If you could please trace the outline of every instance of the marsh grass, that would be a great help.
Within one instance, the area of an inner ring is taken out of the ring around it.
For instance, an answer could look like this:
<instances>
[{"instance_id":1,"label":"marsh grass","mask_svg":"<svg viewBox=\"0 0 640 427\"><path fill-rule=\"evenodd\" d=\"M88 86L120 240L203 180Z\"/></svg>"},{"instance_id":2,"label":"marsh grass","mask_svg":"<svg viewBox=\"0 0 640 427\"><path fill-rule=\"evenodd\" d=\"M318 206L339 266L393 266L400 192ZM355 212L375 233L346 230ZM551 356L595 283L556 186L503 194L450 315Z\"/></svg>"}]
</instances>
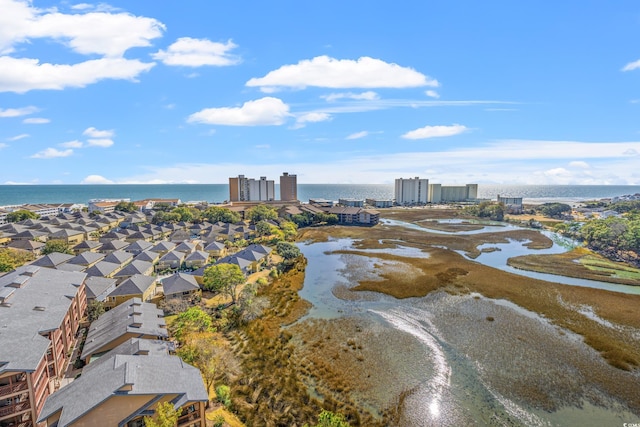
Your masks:
<instances>
[{"instance_id":1,"label":"marsh grass","mask_svg":"<svg viewBox=\"0 0 640 427\"><path fill-rule=\"evenodd\" d=\"M508 259L508 265L521 269L538 272L562 275L576 278L602 281L612 283L640 286L640 270L624 263L611 261L597 254L583 248L579 248L565 253L545 255L528 255L515 257Z\"/></svg>"}]
</instances>

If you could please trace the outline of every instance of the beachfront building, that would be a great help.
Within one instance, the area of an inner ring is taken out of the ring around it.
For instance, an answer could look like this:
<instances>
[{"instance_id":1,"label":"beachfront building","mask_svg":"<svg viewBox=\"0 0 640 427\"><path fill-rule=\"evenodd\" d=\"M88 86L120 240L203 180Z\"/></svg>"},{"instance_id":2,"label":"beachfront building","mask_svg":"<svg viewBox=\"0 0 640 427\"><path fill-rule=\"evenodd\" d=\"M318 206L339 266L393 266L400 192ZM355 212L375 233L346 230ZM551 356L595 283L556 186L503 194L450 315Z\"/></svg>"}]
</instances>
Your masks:
<instances>
[{"instance_id":1,"label":"beachfront building","mask_svg":"<svg viewBox=\"0 0 640 427\"><path fill-rule=\"evenodd\" d=\"M34 426L48 396L59 387L75 344L80 321L86 311L85 277L84 273L63 271L30 265L18 268L0 278L0 323L2 327L0 353L0 426Z\"/></svg>"},{"instance_id":2,"label":"beachfront building","mask_svg":"<svg viewBox=\"0 0 640 427\"><path fill-rule=\"evenodd\" d=\"M473 201L477 199L478 189L478 184L467 184L463 186L446 186L434 183L429 185L428 196L428 203L443 203L458 202Z\"/></svg>"},{"instance_id":3,"label":"beachfront building","mask_svg":"<svg viewBox=\"0 0 640 427\"><path fill-rule=\"evenodd\" d=\"M292 174L288 174L287 172L283 172L283 174L280 178L280 201L297 201L297 176Z\"/></svg>"},{"instance_id":4,"label":"beachfront building","mask_svg":"<svg viewBox=\"0 0 640 427\"><path fill-rule=\"evenodd\" d=\"M368 198L365 200L366 204L375 208L389 208L393 207L393 203L394 204L392 199L378 199Z\"/></svg>"},{"instance_id":5,"label":"beachfront building","mask_svg":"<svg viewBox=\"0 0 640 427\"><path fill-rule=\"evenodd\" d=\"M418 177L406 179L401 178L395 179L395 187L394 196L396 204L405 206L408 205L423 205L428 202L429 180L427 179L421 179Z\"/></svg>"},{"instance_id":6,"label":"beachfront building","mask_svg":"<svg viewBox=\"0 0 640 427\"><path fill-rule=\"evenodd\" d=\"M497 203L504 203L507 213L520 214L523 212L523 197L502 197L498 194L497 199Z\"/></svg>"},{"instance_id":7,"label":"beachfront building","mask_svg":"<svg viewBox=\"0 0 640 427\"><path fill-rule=\"evenodd\" d=\"M362 199L348 198L339 198L338 203L340 205L348 207L364 207L364 200Z\"/></svg>"},{"instance_id":8,"label":"beachfront building","mask_svg":"<svg viewBox=\"0 0 640 427\"><path fill-rule=\"evenodd\" d=\"M251 178L247 178L243 175L239 175L238 177L230 177L229 180L230 201L271 201L275 200L275 185L273 180L267 180L264 176L257 180Z\"/></svg>"}]
</instances>

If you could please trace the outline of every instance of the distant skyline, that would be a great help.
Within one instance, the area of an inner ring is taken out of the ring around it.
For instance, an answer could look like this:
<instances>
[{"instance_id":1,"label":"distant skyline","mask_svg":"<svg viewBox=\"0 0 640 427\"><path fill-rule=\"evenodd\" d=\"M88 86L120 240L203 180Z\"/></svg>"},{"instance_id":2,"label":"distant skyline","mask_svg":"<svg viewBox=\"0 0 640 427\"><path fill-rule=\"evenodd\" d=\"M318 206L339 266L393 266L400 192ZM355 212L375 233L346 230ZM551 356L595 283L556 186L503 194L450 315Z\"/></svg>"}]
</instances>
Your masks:
<instances>
[{"instance_id":1,"label":"distant skyline","mask_svg":"<svg viewBox=\"0 0 640 427\"><path fill-rule=\"evenodd\" d=\"M179 3L144 0L99 2L0 0L0 184L69 184L224 183L238 174L275 179L285 171L298 175L298 183L393 183L395 178L419 176L442 184L640 184L640 3L633 1L596 2L432 1L382 2L214 2L199 0Z\"/></svg>"}]
</instances>

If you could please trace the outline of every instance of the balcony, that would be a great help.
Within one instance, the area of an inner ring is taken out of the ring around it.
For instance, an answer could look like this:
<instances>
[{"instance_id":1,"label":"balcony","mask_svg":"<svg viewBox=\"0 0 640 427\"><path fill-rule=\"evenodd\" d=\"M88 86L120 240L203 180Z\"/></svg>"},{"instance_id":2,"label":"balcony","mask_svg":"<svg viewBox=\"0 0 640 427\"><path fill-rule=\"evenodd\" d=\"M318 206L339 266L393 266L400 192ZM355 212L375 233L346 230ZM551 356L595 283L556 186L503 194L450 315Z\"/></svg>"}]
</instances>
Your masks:
<instances>
[{"instance_id":1,"label":"balcony","mask_svg":"<svg viewBox=\"0 0 640 427\"><path fill-rule=\"evenodd\" d=\"M31 409L30 402L27 400L25 401L14 404L0 407L0 418L6 416L21 412L27 410Z\"/></svg>"},{"instance_id":2,"label":"balcony","mask_svg":"<svg viewBox=\"0 0 640 427\"><path fill-rule=\"evenodd\" d=\"M25 381L21 382L3 386L0 387L0 396L4 396L22 391L29 389L28 388L28 383Z\"/></svg>"},{"instance_id":3,"label":"balcony","mask_svg":"<svg viewBox=\"0 0 640 427\"><path fill-rule=\"evenodd\" d=\"M189 413L178 418L177 425L181 426L185 424L191 423L196 420L200 419L200 415L198 411L194 411L194 412Z\"/></svg>"}]
</instances>

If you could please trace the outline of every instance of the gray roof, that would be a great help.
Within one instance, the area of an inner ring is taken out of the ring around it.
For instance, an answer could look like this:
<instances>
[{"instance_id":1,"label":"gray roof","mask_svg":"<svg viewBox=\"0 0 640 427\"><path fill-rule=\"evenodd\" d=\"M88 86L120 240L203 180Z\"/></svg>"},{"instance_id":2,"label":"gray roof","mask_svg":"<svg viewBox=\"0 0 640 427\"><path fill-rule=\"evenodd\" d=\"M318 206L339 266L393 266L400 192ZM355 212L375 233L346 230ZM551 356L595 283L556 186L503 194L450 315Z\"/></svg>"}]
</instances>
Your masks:
<instances>
[{"instance_id":1,"label":"gray roof","mask_svg":"<svg viewBox=\"0 0 640 427\"><path fill-rule=\"evenodd\" d=\"M187 261L191 261L200 260L205 261L209 259L210 255L208 252L204 251L195 251L194 253L188 254L185 260Z\"/></svg>"},{"instance_id":2,"label":"gray roof","mask_svg":"<svg viewBox=\"0 0 640 427\"><path fill-rule=\"evenodd\" d=\"M165 252L173 250L176 246L176 244L171 242L166 241L162 241L158 243L150 250L157 252L161 252L165 251Z\"/></svg>"},{"instance_id":3,"label":"gray roof","mask_svg":"<svg viewBox=\"0 0 640 427\"><path fill-rule=\"evenodd\" d=\"M221 250L225 248L225 247L224 243L216 241L209 243L204 249L208 251L212 251Z\"/></svg>"},{"instance_id":4,"label":"gray roof","mask_svg":"<svg viewBox=\"0 0 640 427\"><path fill-rule=\"evenodd\" d=\"M175 251L191 253L192 252L196 249L196 245L190 242L189 242L184 241L180 243L174 248Z\"/></svg>"},{"instance_id":5,"label":"gray roof","mask_svg":"<svg viewBox=\"0 0 640 427\"><path fill-rule=\"evenodd\" d=\"M87 265L95 263L105 258L105 254L90 252L91 251L86 251L68 260L68 263L72 264Z\"/></svg>"},{"instance_id":6,"label":"gray roof","mask_svg":"<svg viewBox=\"0 0 640 427\"><path fill-rule=\"evenodd\" d=\"M45 354L50 342L48 338L41 335L61 327L64 318L70 307L72 300L76 295L86 276L82 273L61 271L28 265L0 277L0 297L2 301L0 308L0 343L0 375L6 371L33 371Z\"/></svg>"},{"instance_id":7,"label":"gray roof","mask_svg":"<svg viewBox=\"0 0 640 427\"><path fill-rule=\"evenodd\" d=\"M113 276L118 277L132 276L138 274L144 274L153 267L153 263L147 261L134 259L134 260L120 271Z\"/></svg>"},{"instance_id":8,"label":"gray roof","mask_svg":"<svg viewBox=\"0 0 640 427\"><path fill-rule=\"evenodd\" d=\"M139 240L130 244L127 248L127 252L141 252L151 248L153 244L147 241L143 240Z\"/></svg>"},{"instance_id":9,"label":"gray roof","mask_svg":"<svg viewBox=\"0 0 640 427\"><path fill-rule=\"evenodd\" d=\"M110 241L103 243L102 248L101 246L100 251L112 251L121 250L125 248L130 244L121 240L110 240Z\"/></svg>"},{"instance_id":10,"label":"gray roof","mask_svg":"<svg viewBox=\"0 0 640 427\"><path fill-rule=\"evenodd\" d=\"M185 253L176 251L172 251L167 253L159 260L162 261L167 261L176 260L181 261L185 259Z\"/></svg>"},{"instance_id":11,"label":"gray roof","mask_svg":"<svg viewBox=\"0 0 640 427\"><path fill-rule=\"evenodd\" d=\"M116 279L114 279L96 276L92 276L87 278L85 283L86 285L86 294L88 299L93 298L99 301L104 301L108 293L113 289L115 289L116 283Z\"/></svg>"},{"instance_id":12,"label":"gray roof","mask_svg":"<svg viewBox=\"0 0 640 427\"><path fill-rule=\"evenodd\" d=\"M60 411L60 417L57 426L62 427L69 426L89 411L108 399L117 396L121 398L125 395L180 395L176 407L192 401L208 401L208 396L199 370L185 363L178 356L158 355L136 355L114 354L94 367L90 364L85 368L81 377L48 397L40 415L39 422ZM135 409L141 413L146 407ZM126 386L130 386L132 390L126 390ZM130 415L137 415L137 411Z\"/></svg>"},{"instance_id":13,"label":"gray roof","mask_svg":"<svg viewBox=\"0 0 640 427\"><path fill-rule=\"evenodd\" d=\"M176 273L162 280L162 284L165 296L168 295L180 293L187 291L191 291L196 290L200 288L194 276L189 274L181 273Z\"/></svg>"},{"instance_id":14,"label":"gray roof","mask_svg":"<svg viewBox=\"0 0 640 427\"><path fill-rule=\"evenodd\" d=\"M74 250L85 249L94 249L99 247L103 244L97 241L88 240L84 240L84 241L74 246L73 247Z\"/></svg>"},{"instance_id":15,"label":"gray roof","mask_svg":"<svg viewBox=\"0 0 640 427\"><path fill-rule=\"evenodd\" d=\"M73 258L73 255L65 254L57 252L54 252L47 255L41 257L30 263L30 264L35 266L50 267L52 268L58 265L68 261Z\"/></svg>"},{"instance_id":16,"label":"gray roof","mask_svg":"<svg viewBox=\"0 0 640 427\"><path fill-rule=\"evenodd\" d=\"M119 264L123 264L132 260L134 255L130 253L122 250L117 250L113 252L112 252L106 256L104 260L108 262L118 263Z\"/></svg>"},{"instance_id":17,"label":"gray roof","mask_svg":"<svg viewBox=\"0 0 640 427\"><path fill-rule=\"evenodd\" d=\"M126 295L132 295L141 294L145 292L148 288L155 285L156 279L155 277L148 276L141 274L135 274L125 280L112 291L108 296L110 297Z\"/></svg>"},{"instance_id":18,"label":"gray roof","mask_svg":"<svg viewBox=\"0 0 640 427\"><path fill-rule=\"evenodd\" d=\"M153 262L157 261L159 259L160 255L159 253L151 251L152 250L147 250L143 252L142 252L135 257L134 260L139 260Z\"/></svg>"},{"instance_id":19,"label":"gray roof","mask_svg":"<svg viewBox=\"0 0 640 427\"><path fill-rule=\"evenodd\" d=\"M142 302L141 298L134 298L119 305L103 314L91 324L82 354L83 359L93 355L99 353L110 344L129 333L139 335L149 335L166 338L168 337L165 321L162 317L162 310L158 309L155 304Z\"/></svg>"},{"instance_id":20,"label":"gray roof","mask_svg":"<svg viewBox=\"0 0 640 427\"><path fill-rule=\"evenodd\" d=\"M107 276L120 268L122 266L119 264L103 261L101 261L86 270L87 275L92 276Z\"/></svg>"}]
</instances>

